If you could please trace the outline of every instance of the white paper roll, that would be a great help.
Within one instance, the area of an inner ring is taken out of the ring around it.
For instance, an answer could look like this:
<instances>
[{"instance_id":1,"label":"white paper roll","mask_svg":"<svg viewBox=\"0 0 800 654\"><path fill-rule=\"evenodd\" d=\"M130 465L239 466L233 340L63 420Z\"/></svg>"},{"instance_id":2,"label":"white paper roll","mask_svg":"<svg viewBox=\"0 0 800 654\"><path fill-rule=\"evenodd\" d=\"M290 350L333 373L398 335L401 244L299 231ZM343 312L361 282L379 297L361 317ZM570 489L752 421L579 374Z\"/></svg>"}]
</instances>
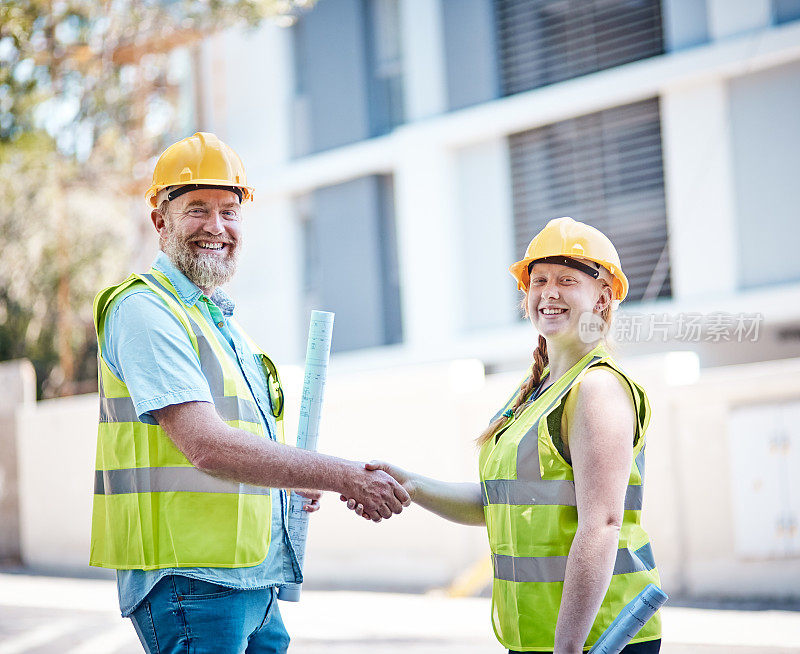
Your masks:
<instances>
[{"instance_id":1,"label":"white paper roll","mask_svg":"<svg viewBox=\"0 0 800 654\"><path fill-rule=\"evenodd\" d=\"M308 338L304 378L298 426L297 447L316 451L321 410L330 352L334 319L334 313L314 310L311 315ZM301 570L304 562L308 526L309 514L303 510L306 499L292 492L289 507L288 529L290 539L297 555ZM280 588L278 598L285 601L299 601L301 584L291 584Z\"/></svg>"},{"instance_id":2,"label":"white paper roll","mask_svg":"<svg viewBox=\"0 0 800 654\"><path fill-rule=\"evenodd\" d=\"M627 604L590 650L588 654L618 654L636 635L647 622L666 601L668 597L661 589L651 583L646 586L633 600Z\"/></svg>"}]
</instances>

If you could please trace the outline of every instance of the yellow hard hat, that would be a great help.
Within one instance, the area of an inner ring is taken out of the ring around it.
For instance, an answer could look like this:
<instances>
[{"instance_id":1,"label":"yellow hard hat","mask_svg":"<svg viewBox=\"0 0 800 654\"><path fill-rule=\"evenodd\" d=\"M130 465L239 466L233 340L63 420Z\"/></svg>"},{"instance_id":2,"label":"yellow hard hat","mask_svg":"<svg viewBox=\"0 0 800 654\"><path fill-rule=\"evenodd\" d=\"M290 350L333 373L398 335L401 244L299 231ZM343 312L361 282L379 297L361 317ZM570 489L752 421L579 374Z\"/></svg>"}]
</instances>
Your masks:
<instances>
[{"instance_id":1,"label":"yellow hard hat","mask_svg":"<svg viewBox=\"0 0 800 654\"><path fill-rule=\"evenodd\" d=\"M225 187L237 188L242 202L253 198L253 188L248 186L243 165L238 155L214 134L205 132L198 132L166 148L158 159L153 174L153 183L144 195L151 206L156 207L156 197L160 190L170 186Z\"/></svg>"},{"instance_id":2,"label":"yellow hard hat","mask_svg":"<svg viewBox=\"0 0 800 654\"><path fill-rule=\"evenodd\" d=\"M532 262L549 257L576 257L592 261L606 268L613 277L612 287L613 299L622 301L627 294L629 286L628 281L622 270L619 255L610 240L601 232L592 226L576 221L568 216L551 220L531 241L527 248L524 258L510 266L509 271L518 280L518 288L527 292L529 283L529 267Z\"/></svg>"}]
</instances>

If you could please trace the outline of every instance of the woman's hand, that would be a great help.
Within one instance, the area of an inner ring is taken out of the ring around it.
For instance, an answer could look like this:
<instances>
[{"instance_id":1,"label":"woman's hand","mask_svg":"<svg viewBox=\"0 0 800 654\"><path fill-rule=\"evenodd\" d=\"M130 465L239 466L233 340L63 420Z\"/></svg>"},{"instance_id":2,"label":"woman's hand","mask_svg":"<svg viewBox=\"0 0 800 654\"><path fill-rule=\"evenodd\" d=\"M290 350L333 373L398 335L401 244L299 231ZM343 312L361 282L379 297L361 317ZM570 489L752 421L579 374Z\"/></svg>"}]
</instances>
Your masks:
<instances>
[{"instance_id":1,"label":"woman's hand","mask_svg":"<svg viewBox=\"0 0 800 654\"><path fill-rule=\"evenodd\" d=\"M318 511L320 507L320 502L322 495L322 491L313 489L295 489L292 491L303 497L310 500L310 502L305 503L303 507L304 512L312 513Z\"/></svg>"},{"instance_id":2,"label":"woman's hand","mask_svg":"<svg viewBox=\"0 0 800 654\"><path fill-rule=\"evenodd\" d=\"M372 461L364 466L371 471L380 470L394 478L404 489L414 503L448 520L462 524L473 525L481 525L485 523L480 483L445 482L425 477L408 471L383 461ZM363 509L356 501L341 494L340 499L346 502L348 507L366 519L371 519L368 515L364 514ZM371 518L377 523L381 519Z\"/></svg>"},{"instance_id":3,"label":"woman's hand","mask_svg":"<svg viewBox=\"0 0 800 654\"><path fill-rule=\"evenodd\" d=\"M383 461L374 460L364 465L365 469L370 471L381 470L393 477L396 481L402 485L413 501L416 488L412 480L412 476L407 471ZM344 495L340 495L340 500L347 503L347 508L354 511L358 515L368 520L372 519L376 522L380 522L380 516L376 519L371 517L364 512L364 507L355 500Z\"/></svg>"}]
</instances>

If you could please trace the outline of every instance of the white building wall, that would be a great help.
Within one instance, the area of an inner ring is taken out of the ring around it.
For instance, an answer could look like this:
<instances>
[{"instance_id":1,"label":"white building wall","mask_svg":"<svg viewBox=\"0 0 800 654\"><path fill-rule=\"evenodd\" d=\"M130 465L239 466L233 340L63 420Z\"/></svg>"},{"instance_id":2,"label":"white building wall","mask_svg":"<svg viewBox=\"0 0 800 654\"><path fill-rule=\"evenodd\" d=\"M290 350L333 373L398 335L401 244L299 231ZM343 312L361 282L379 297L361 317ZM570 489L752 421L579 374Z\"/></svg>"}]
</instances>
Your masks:
<instances>
[{"instance_id":1,"label":"white building wall","mask_svg":"<svg viewBox=\"0 0 800 654\"><path fill-rule=\"evenodd\" d=\"M670 265L673 296L676 300L697 299L730 295L735 291L737 276L737 240L729 100L725 81L717 78L700 80L686 84L676 84L661 95L662 138L671 261Z\"/></svg>"},{"instance_id":2,"label":"white building wall","mask_svg":"<svg viewBox=\"0 0 800 654\"><path fill-rule=\"evenodd\" d=\"M728 85L731 119L731 156L736 183L736 198L735 215L739 235L737 251L738 268L736 278L741 289L800 281L800 262L796 256L775 249L778 243L797 243L800 239L800 187L797 183L797 175L800 170L800 60L751 74L731 79Z\"/></svg>"},{"instance_id":3,"label":"white building wall","mask_svg":"<svg viewBox=\"0 0 800 654\"><path fill-rule=\"evenodd\" d=\"M308 320L303 320L302 312L303 300L303 263L300 221L294 204L289 198L269 197L261 200L257 195L254 206L245 208L244 247L236 276L230 285L230 292L237 305L235 317L255 340L278 362L294 361L304 352Z\"/></svg>"},{"instance_id":4,"label":"white building wall","mask_svg":"<svg viewBox=\"0 0 800 654\"><path fill-rule=\"evenodd\" d=\"M444 112L446 108L446 84L444 68L444 50L441 0L401 0L400 8L402 40L404 108L407 121L411 122Z\"/></svg>"},{"instance_id":5,"label":"white building wall","mask_svg":"<svg viewBox=\"0 0 800 654\"><path fill-rule=\"evenodd\" d=\"M744 34L765 28L771 24L772 14L772 5L771 0L706 0L710 35L714 39L723 39Z\"/></svg>"},{"instance_id":6,"label":"white building wall","mask_svg":"<svg viewBox=\"0 0 800 654\"><path fill-rule=\"evenodd\" d=\"M395 183L396 222L401 290L401 306L404 340L408 347L427 351L434 357L458 329L458 317L461 313L457 289L459 260L456 235L453 154L441 145L409 134L398 143Z\"/></svg>"},{"instance_id":7,"label":"white building wall","mask_svg":"<svg viewBox=\"0 0 800 654\"><path fill-rule=\"evenodd\" d=\"M509 154L507 140L499 138L463 148L456 151L456 226L453 236L454 246L458 249L457 262L457 276L454 289L461 299L460 331L468 332L505 327L514 323L520 314L517 305L518 295L509 280L508 265L523 254L514 251Z\"/></svg>"}]
</instances>

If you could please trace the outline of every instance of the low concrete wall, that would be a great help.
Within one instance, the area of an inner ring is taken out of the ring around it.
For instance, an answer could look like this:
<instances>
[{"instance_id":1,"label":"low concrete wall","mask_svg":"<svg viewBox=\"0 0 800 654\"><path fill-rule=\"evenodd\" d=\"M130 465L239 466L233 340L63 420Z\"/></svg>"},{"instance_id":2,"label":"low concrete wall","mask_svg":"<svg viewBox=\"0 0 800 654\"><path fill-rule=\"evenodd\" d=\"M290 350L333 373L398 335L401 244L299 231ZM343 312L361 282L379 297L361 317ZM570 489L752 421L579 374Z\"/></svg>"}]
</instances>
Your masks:
<instances>
[{"instance_id":1,"label":"low concrete wall","mask_svg":"<svg viewBox=\"0 0 800 654\"><path fill-rule=\"evenodd\" d=\"M34 568L84 574L87 567L94 471L94 462L98 409L98 395L92 394L43 401L22 408L17 412L19 477L19 503L21 518L20 537L23 563Z\"/></svg>"},{"instance_id":2,"label":"low concrete wall","mask_svg":"<svg viewBox=\"0 0 800 654\"><path fill-rule=\"evenodd\" d=\"M0 525L0 560L14 562L20 560L20 529L18 487L17 443L20 437L17 430L16 413L22 407L34 406L36 397L36 381L35 372L30 362L26 360L15 360L0 363Z\"/></svg>"},{"instance_id":3,"label":"low concrete wall","mask_svg":"<svg viewBox=\"0 0 800 654\"><path fill-rule=\"evenodd\" d=\"M775 598L800 596L800 559L746 560L733 547L733 513L727 432L729 411L743 400L758 403L800 397L800 359L704 370L697 381L685 386L668 385L670 360L662 355L626 361L628 371L647 388L654 414L649 431L644 522L652 538L663 584L669 594L696 597ZM478 362L457 362L358 373L339 371L334 363L329 378L320 438L320 451L357 460L383 459L433 477L457 481L477 481L477 454L472 441L519 380L515 373L482 377ZM88 550L97 409L96 395L24 404L16 411L22 554L24 563L39 568L86 572ZM415 507L377 526L356 517L332 494L327 494L321 511L313 517L306 564L307 577L313 586L417 588L448 585L456 576L486 560L488 553L484 529L451 524ZM287 434L295 434L301 374L284 374L287 393Z\"/></svg>"}]
</instances>

